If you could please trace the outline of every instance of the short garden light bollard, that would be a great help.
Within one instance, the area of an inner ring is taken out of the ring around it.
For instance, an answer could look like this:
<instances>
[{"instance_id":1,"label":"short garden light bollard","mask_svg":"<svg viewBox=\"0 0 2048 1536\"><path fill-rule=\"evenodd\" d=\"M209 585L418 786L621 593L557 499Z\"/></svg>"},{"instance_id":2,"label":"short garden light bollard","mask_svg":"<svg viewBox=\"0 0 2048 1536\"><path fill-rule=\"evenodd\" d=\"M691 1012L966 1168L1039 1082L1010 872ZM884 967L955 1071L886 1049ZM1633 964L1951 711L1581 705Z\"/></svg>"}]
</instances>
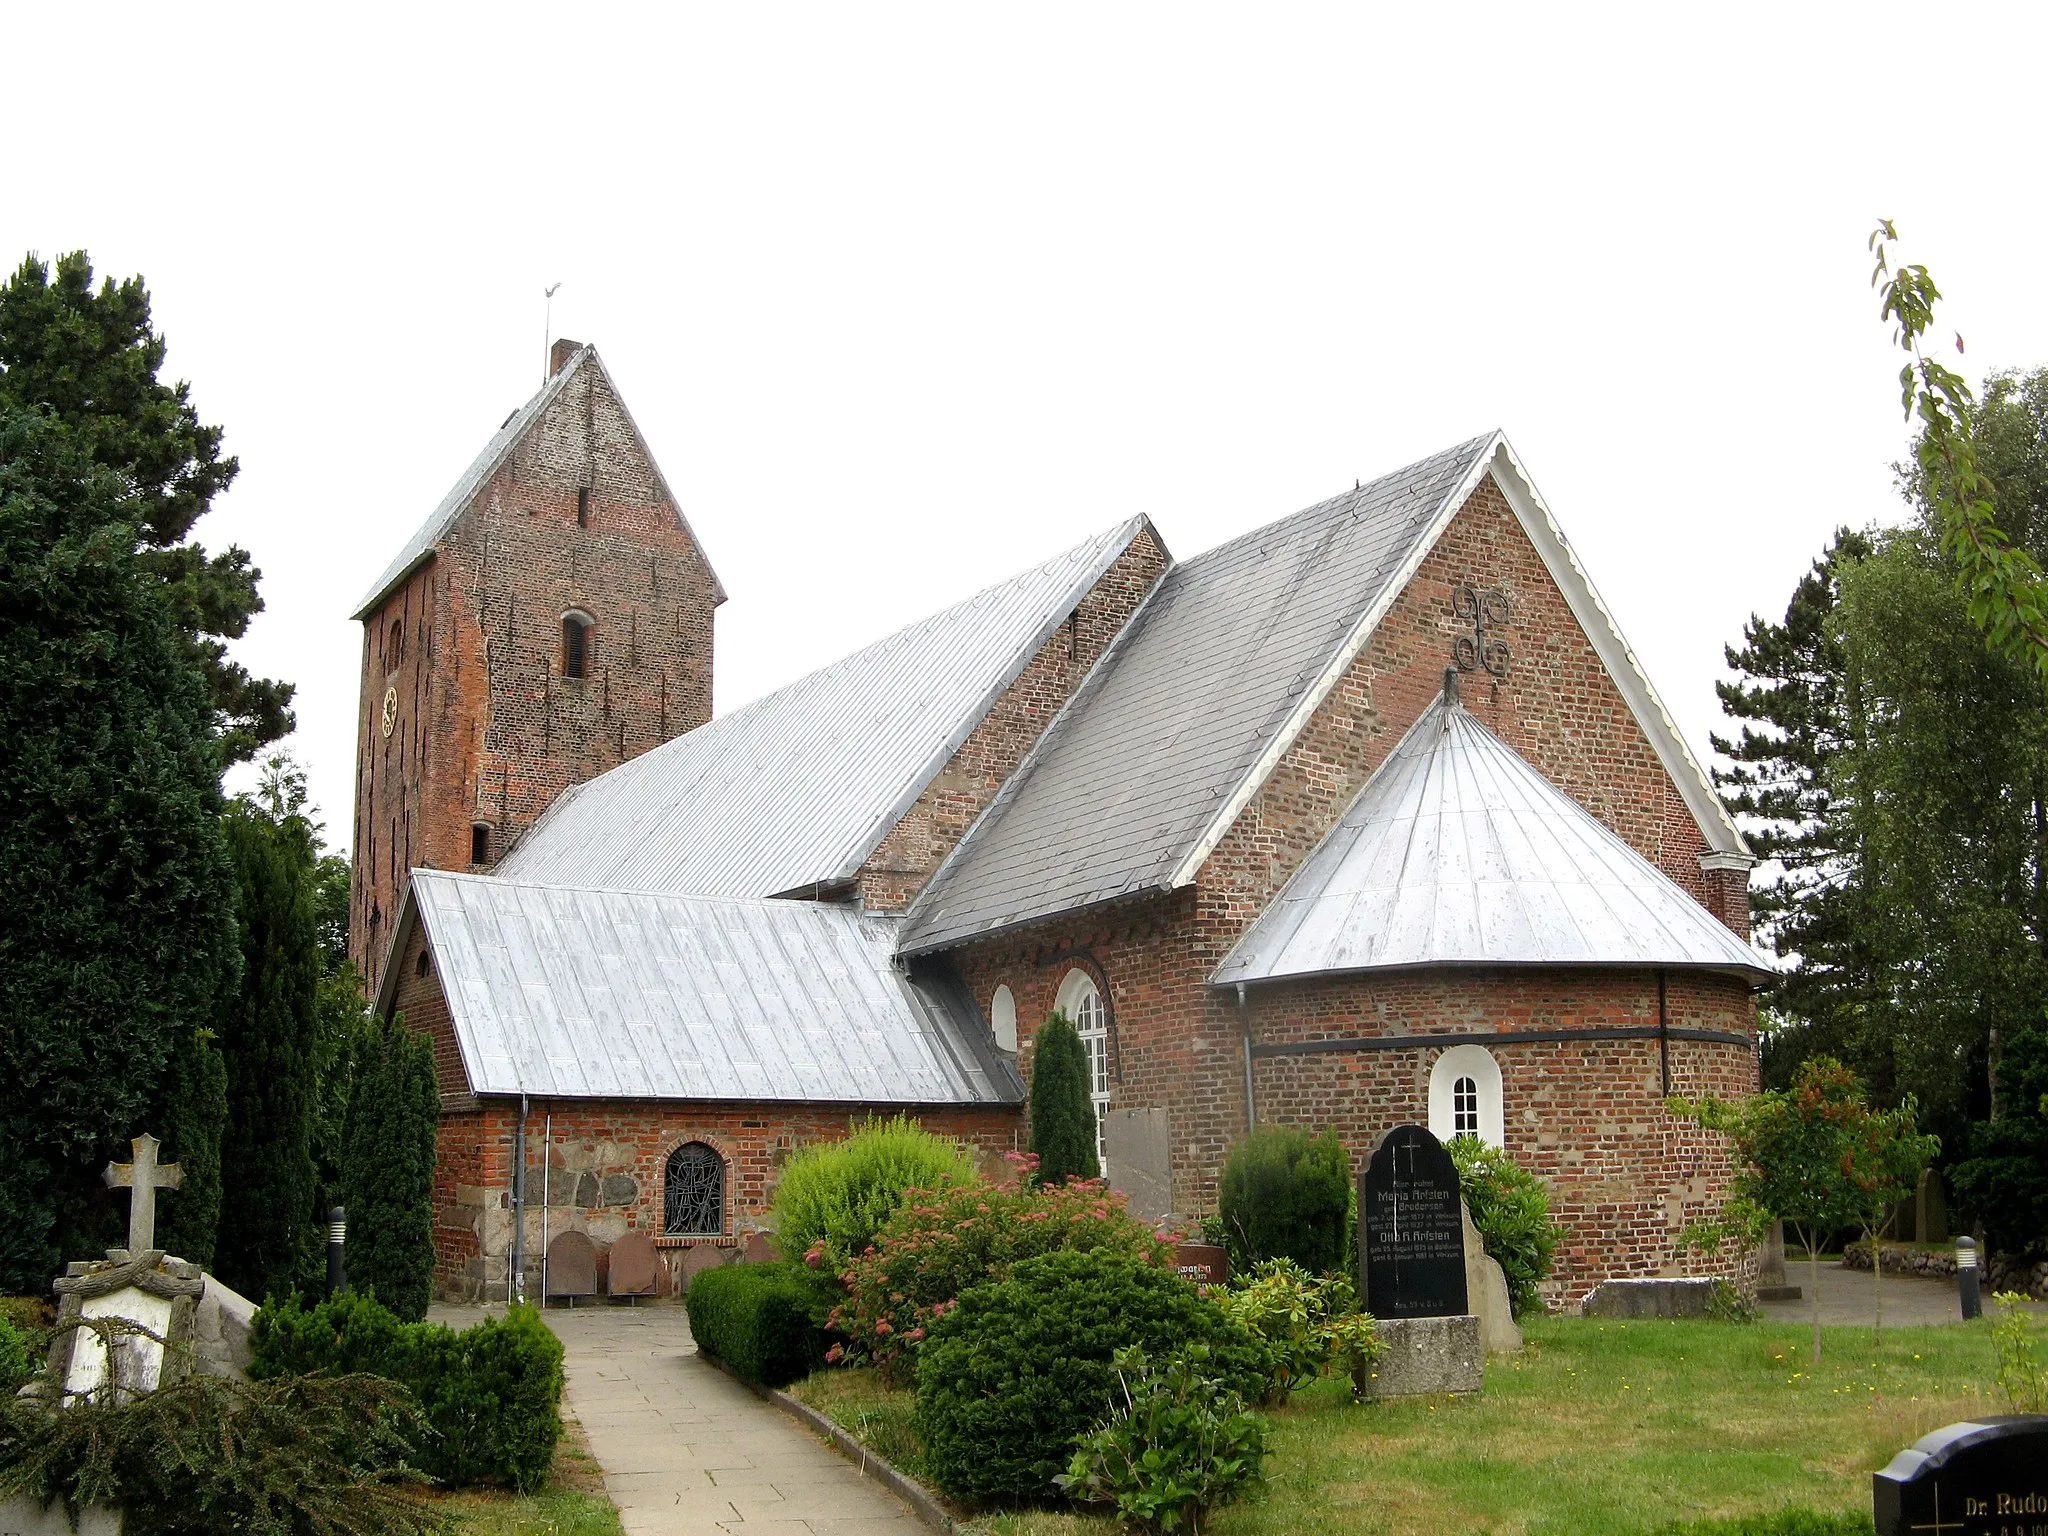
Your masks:
<instances>
[{"instance_id":1,"label":"short garden light bollard","mask_svg":"<svg viewBox=\"0 0 2048 1536\"><path fill-rule=\"evenodd\" d=\"M1981 1296L1977 1249L1974 1239L1965 1235L1957 1239L1957 1271L1959 1283L1961 1315L1964 1320L1971 1320L1981 1316Z\"/></svg>"},{"instance_id":2,"label":"short garden light bollard","mask_svg":"<svg viewBox=\"0 0 2048 1536\"><path fill-rule=\"evenodd\" d=\"M330 1218L327 1263L327 1284L330 1295L338 1295L346 1289L345 1254L346 1221L344 1207L336 1206L330 1210Z\"/></svg>"}]
</instances>

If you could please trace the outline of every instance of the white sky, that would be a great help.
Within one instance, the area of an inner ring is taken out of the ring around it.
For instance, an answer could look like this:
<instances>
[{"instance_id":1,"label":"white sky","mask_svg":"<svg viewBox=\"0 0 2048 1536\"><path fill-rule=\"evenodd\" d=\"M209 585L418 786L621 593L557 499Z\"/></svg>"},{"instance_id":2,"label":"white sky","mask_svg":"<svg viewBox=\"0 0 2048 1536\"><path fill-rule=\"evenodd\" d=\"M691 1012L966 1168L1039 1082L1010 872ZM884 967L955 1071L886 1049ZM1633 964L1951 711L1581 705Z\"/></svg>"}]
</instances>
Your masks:
<instances>
[{"instance_id":1,"label":"white sky","mask_svg":"<svg viewBox=\"0 0 2048 1536\"><path fill-rule=\"evenodd\" d=\"M0 188L0 261L85 246L102 273L147 277L170 361L244 466L201 538L254 551L268 605L239 654L254 670L298 683L298 753L338 842L347 843L360 644L352 604L542 372L543 286L560 280L554 331L599 345L732 597L717 617L717 708L724 711L1140 510L1182 557L1493 426L1505 427L1687 734L1704 755L1723 646L1754 610L1775 616L1835 525L1896 516L1888 466L1903 448L1894 359L1867 283L1866 231L1884 213L1952 296L1941 321L1967 338L1969 371L2048 363L2038 119L2048 6L1782 4L1560 8L1179 5L253 8L9 6L0 34L13 132Z\"/></svg>"}]
</instances>

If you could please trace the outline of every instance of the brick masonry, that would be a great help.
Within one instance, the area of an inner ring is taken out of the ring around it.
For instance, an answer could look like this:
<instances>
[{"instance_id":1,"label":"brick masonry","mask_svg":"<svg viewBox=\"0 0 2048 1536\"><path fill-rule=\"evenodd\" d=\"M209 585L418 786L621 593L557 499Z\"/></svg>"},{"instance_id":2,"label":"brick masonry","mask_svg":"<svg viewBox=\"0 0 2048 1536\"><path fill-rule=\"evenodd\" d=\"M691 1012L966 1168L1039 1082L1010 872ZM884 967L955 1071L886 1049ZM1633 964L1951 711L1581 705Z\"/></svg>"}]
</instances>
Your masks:
<instances>
[{"instance_id":1,"label":"brick masonry","mask_svg":"<svg viewBox=\"0 0 2048 1536\"><path fill-rule=\"evenodd\" d=\"M710 719L717 581L602 367L589 355L436 546L433 555L364 621L350 932L352 953L374 989L409 868L485 869L501 858L560 792ZM585 678L564 676L562 620L572 610L593 619ZM487 827L486 858L472 865L472 827ZM575 355L572 344L555 352L558 369Z\"/></svg>"},{"instance_id":2,"label":"brick masonry","mask_svg":"<svg viewBox=\"0 0 2048 1536\"><path fill-rule=\"evenodd\" d=\"M1451 608L1455 584L1502 588L1510 597L1508 676L1468 675L1462 693L1471 712L1739 933L1747 934L1746 874L1701 870L1704 836L1498 488L1488 479L1467 500L1360 654L1188 886L966 945L953 954L985 1011L998 984L1012 988L1027 1071L1030 1033L1049 1013L1062 978L1078 964L1105 986L1112 1028L1113 1107L1166 1107L1171 1119L1175 1207L1188 1215L1213 1210L1221 1159L1246 1126L1244 1025L1233 997L1205 980L1437 693L1461 624ZM1602 1274L1654 1273L1676 1264L1674 1212L1686 1221L1720 1197L1731 1171L1724 1150L1673 1122L1658 1102L1662 1073L1653 1042L1501 1047L1510 1147L1548 1177L1568 1236L1553 1289L1581 1288ZM1421 1033L1447 1025L1487 1032L1540 1013L1549 1028L1597 1027L1621 1017L1633 1028L1655 1023L1654 976L1581 972L1534 976L1519 990L1500 979L1444 972L1409 983L1403 1015L1383 1017L1389 984L1355 978L1252 992L1250 1030L1261 1043L1314 1027L1332 1037ZM1254 1069L1260 1119L1337 1130L1358 1163L1383 1131L1410 1118L1426 1123L1427 1050L1264 1059ZM1754 1007L1740 982L1672 980L1673 1027L1712 1027L1753 1039ZM1755 1054L1747 1045L1674 1044L1674 1088L1700 1082L1728 1094L1755 1088Z\"/></svg>"}]
</instances>

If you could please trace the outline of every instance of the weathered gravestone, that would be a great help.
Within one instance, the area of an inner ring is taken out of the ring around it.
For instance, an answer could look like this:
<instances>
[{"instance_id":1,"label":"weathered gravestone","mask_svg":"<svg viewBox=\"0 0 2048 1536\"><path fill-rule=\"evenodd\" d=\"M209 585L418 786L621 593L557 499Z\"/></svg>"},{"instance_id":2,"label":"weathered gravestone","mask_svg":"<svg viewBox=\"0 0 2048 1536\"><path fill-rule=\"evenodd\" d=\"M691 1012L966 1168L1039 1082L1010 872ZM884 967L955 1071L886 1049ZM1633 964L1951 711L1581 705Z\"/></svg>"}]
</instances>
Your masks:
<instances>
[{"instance_id":1,"label":"weathered gravestone","mask_svg":"<svg viewBox=\"0 0 2048 1536\"><path fill-rule=\"evenodd\" d=\"M1483 1351L1480 1319L1469 1311L1461 1186L1454 1160L1427 1128L1407 1124L1383 1135L1360 1179L1358 1200L1360 1260L1368 1310L1378 1321L1378 1332L1386 1347L1366 1385L1367 1396L1390 1397L1439 1392L1475 1392L1481 1388Z\"/></svg>"},{"instance_id":2,"label":"weathered gravestone","mask_svg":"<svg viewBox=\"0 0 2048 1536\"><path fill-rule=\"evenodd\" d=\"M657 1257L652 1242L644 1232L632 1230L620 1237L610 1248L607 1293L613 1297L653 1297L657 1288Z\"/></svg>"},{"instance_id":3,"label":"weathered gravestone","mask_svg":"<svg viewBox=\"0 0 2048 1536\"><path fill-rule=\"evenodd\" d=\"M1990 1416L1950 1425L1925 1436L1873 1476L1873 1515L1880 1536L2048 1536L2048 1415Z\"/></svg>"},{"instance_id":4,"label":"weathered gravestone","mask_svg":"<svg viewBox=\"0 0 2048 1536\"><path fill-rule=\"evenodd\" d=\"M1201 1243L1183 1243L1176 1246L1173 1262L1175 1271L1184 1278L1196 1284L1222 1284L1229 1279L1228 1252L1220 1245Z\"/></svg>"},{"instance_id":5,"label":"weathered gravestone","mask_svg":"<svg viewBox=\"0 0 2048 1536\"><path fill-rule=\"evenodd\" d=\"M545 1298L567 1297L573 1305L574 1298L595 1296L597 1292L597 1258L594 1244L585 1233L571 1229L557 1234L548 1244Z\"/></svg>"}]
</instances>

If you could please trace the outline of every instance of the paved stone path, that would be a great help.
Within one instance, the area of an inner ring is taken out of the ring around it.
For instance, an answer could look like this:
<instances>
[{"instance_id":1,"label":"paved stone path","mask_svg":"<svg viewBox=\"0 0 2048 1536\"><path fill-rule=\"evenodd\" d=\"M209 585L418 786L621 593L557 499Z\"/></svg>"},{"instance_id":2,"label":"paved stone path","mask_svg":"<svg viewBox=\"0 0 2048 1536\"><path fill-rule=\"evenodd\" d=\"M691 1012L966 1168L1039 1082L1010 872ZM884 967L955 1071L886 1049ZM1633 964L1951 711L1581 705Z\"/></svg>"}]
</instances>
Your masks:
<instances>
[{"instance_id":1,"label":"paved stone path","mask_svg":"<svg viewBox=\"0 0 2048 1536\"><path fill-rule=\"evenodd\" d=\"M680 1307L548 1309L546 1319L564 1343L568 1402L584 1427L628 1536L916 1536L925 1529L899 1500L789 1418L698 1356Z\"/></svg>"},{"instance_id":2,"label":"paved stone path","mask_svg":"<svg viewBox=\"0 0 2048 1536\"><path fill-rule=\"evenodd\" d=\"M1884 1326L1928 1326L1960 1321L1959 1291L1955 1278L1934 1279L1887 1274L1882 1278ZM1849 1270L1837 1263L1823 1263L1818 1267L1821 1320L1824 1325L1871 1325L1875 1310L1874 1284L1869 1270ZM1771 1321L1808 1323L1811 1316L1811 1296L1803 1294L1798 1301L1764 1302L1759 1309ZM1805 1259L1787 1254L1787 1282L1805 1288L1812 1280ZM1988 1288L1982 1299L1986 1312L1993 1310Z\"/></svg>"}]
</instances>

